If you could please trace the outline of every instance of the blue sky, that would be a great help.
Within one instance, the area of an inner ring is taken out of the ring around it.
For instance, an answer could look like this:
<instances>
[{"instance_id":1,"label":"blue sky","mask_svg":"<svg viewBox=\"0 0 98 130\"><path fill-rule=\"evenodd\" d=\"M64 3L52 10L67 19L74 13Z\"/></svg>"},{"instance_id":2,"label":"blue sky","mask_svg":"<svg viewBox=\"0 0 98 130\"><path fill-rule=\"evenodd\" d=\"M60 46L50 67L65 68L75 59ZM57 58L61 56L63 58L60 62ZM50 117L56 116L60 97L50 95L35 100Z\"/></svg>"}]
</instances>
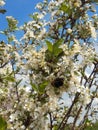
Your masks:
<instances>
[{"instance_id":1,"label":"blue sky","mask_svg":"<svg viewBox=\"0 0 98 130\"><path fill-rule=\"evenodd\" d=\"M18 26L19 25L21 25L25 22L29 21L30 19L29 14L33 14L31 13L36 12L35 8L36 4L43 1L44 0L6 0L6 2L5 6L2 7L8 11L4 14L0 14L0 31L4 29L6 29L7 25L6 16L12 16L18 20L19 22ZM0 33L0 41L5 39L4 36L3 37ZM98 10L97 8L97 12L98 14Z\"/></svg>"},{"instance_id":2,"label":"blue sky","mask_svg":"<svg viewBox=\"0 0 98 130\"><path fill-rule=\"evenodd\" d=\"M18 26L19 25L21 25L25 22L29 21L30 19L29 14L31 14L36 11L35 8L36 4L43 1L44 0L6 0L6 3L2 8L6 9L8 11L4 14L0 14L0 32L3 28L4 30L7 26L7 22L5 17L8 16L12 16L18 20L19 22ZM1 35L0 38L0 40L2 40L1 38L3 38Z\"/></svg>"}]
</instances>

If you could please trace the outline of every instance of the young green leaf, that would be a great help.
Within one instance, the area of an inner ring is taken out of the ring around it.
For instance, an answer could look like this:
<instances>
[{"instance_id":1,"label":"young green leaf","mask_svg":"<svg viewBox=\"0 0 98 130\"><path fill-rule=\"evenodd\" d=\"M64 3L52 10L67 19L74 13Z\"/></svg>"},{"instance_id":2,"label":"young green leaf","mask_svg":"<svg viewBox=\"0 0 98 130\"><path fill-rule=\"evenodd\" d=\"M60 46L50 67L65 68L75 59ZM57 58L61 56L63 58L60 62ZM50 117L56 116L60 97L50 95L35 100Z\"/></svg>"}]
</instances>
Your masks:
<instances>
[{"instance_id":1,"label":"young green leaf","mask_svg":"<svg viewBox=\"0 0 98 130\"><path fill-rule=\"evenodd\" d=\"M46 43L49 51L52 52L53 50L53 46L51 42L47 40L46 39Z\"/></svg>"},{"instance_id":2,"label":"young green leaf","mask_svg":"<svg viewBox=\"0 0 98 130\"><path fill-rule=\"evenodd\" d=\"M49 82L45 81L39 85L39 93L43 94L47 85L49 84L47 83Z\"/></svg>"},{"instance_id":3,"label":"young green leaf","mask_svg":"<svg viewBox=\"0 0 98 130\"><path fill-rule=\"evenodd\" d=\"M31 82L30 85L31 85L33 90L37 92L38 92L38 88L37 85L36 85Z\"/></svg>"},{"instance_id":4,"label":"young green leaf","mask_svg":"<svg viewBox=\"0 0 98 130\"><path fill-rule=\"evenodd\" d=\"M7 76L6 78L5 76L5 80L9 81L10 82L15 82L15 78L11 76Z\"/></svg>"},{"instance_id":5,"label":"young green leaf","mask_svg":"<svg viewBox=\"0 0 98 130\"><path fill-rule=\"evenodd\" d=\"M59 47L62 43L64 40L62 39L60 39L53 44L53 49L55 49L59 48Z\"/></svg>"},{"instance_id":6,"label":"young green leaf","mask_svg":"<svg viewBox=\"0 0 98 130\"><path fill-rule=\"evenodd\" d=\"M6 121L1 117L3 116L0 116L0 130L7 130L7 125Z\"/></svg>"},{"instance_id":7,"label":"young green leaf","mask_svg":"<svg viewBox=\"0 0 98 130\"><path fill-rule=\"evenodd\" d=\"M61 39L59 40L53 44L53 52L54 56L57 56L63 52L64 51L60 48L58 47L62 44L63 40L64 39Z\"/></svg>"},{"instance_id":8,"label":"young green leaf","mask_svg":"<svg viewBox=\"0 0 98 130\"><path fill-rule=\"evenodd\" d=\"M63 51L61 48L57 48L54 52L54 55L57 57L64 52Z\"/></svg>"},{"instance_id":9,"label":"young green leaf","mask_svg":"<svg viewBox=\"0 0 98 130\"><path fill-rule=\"evenodd\" d=\"M67 5L65 4L67 3L63 3L60 8L60 10L61 10L70 15L71 11L69 6Z\"/></svg>"}]
</instances>

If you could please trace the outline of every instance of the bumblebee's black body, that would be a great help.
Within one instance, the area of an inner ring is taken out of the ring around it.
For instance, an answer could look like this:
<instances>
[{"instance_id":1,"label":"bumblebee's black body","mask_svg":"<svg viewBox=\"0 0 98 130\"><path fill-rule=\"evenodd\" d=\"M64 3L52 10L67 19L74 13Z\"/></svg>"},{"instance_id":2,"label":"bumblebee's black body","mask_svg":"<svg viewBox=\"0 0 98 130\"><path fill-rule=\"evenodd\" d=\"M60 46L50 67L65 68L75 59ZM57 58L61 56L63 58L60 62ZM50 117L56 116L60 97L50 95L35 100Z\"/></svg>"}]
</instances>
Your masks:
<instances>
[{"instance_id":1,"label":"bumblebee's black body","mask_svg":"<svg viewBox=\"0 0 98 130\"><path fill-rule=\"evenodd\" d=\"M50 84L53 84L51 85L57 88L61 87L61 85L62 87L64 83L64 79L62 78L58 78L54 79L54 81Z\"/></svg>"}]
</instances>

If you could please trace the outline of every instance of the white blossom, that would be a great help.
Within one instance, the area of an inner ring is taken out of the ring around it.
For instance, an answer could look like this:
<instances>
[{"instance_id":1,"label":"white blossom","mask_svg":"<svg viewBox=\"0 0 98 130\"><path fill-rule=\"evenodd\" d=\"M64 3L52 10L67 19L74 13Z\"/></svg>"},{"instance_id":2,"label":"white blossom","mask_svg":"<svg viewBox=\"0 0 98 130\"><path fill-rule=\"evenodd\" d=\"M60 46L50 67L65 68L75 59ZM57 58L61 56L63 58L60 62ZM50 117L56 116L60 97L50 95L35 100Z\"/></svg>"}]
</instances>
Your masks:
<instances>
[{"instance_id":1,"label":"white blossom","mask_svg":"<svg viewBox=\"0 0 98 130\"><path fill-rule=\"evenodd\" d=\"M72 29L68 28L67 31L68 34L71 34L72 33Z\"/></svg>"},{"instance_id":2,"label":"white blossom","mask_svg":"<svg viewBox=\"0 0 98 130\"><path fill-rule=\"evenodd\" d=\"M5 4L6 3L2 0L0 0L0 6L4 6Z\"/></svg>"}]
</instances>

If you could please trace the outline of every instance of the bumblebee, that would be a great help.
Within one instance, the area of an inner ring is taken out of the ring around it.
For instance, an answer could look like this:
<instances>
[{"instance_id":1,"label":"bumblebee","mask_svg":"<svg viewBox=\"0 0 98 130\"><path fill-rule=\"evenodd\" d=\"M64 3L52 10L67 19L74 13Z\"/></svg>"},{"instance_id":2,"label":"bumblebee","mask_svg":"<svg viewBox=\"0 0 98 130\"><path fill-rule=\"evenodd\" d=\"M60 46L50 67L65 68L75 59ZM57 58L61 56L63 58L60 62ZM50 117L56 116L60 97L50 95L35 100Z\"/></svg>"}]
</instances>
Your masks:
<instances>
[{"instance_id":1,"label":"bumblebee","mask_svg":"<svg viewBox=\"0 0 98 130\"><path fill-rule=\"evenodd\" d=\"M51 85L57 88L61 88L59 87L63 86L64 82L64 78L60 78L58 77L52 81Z\"/></svg>"}]
</instances>

